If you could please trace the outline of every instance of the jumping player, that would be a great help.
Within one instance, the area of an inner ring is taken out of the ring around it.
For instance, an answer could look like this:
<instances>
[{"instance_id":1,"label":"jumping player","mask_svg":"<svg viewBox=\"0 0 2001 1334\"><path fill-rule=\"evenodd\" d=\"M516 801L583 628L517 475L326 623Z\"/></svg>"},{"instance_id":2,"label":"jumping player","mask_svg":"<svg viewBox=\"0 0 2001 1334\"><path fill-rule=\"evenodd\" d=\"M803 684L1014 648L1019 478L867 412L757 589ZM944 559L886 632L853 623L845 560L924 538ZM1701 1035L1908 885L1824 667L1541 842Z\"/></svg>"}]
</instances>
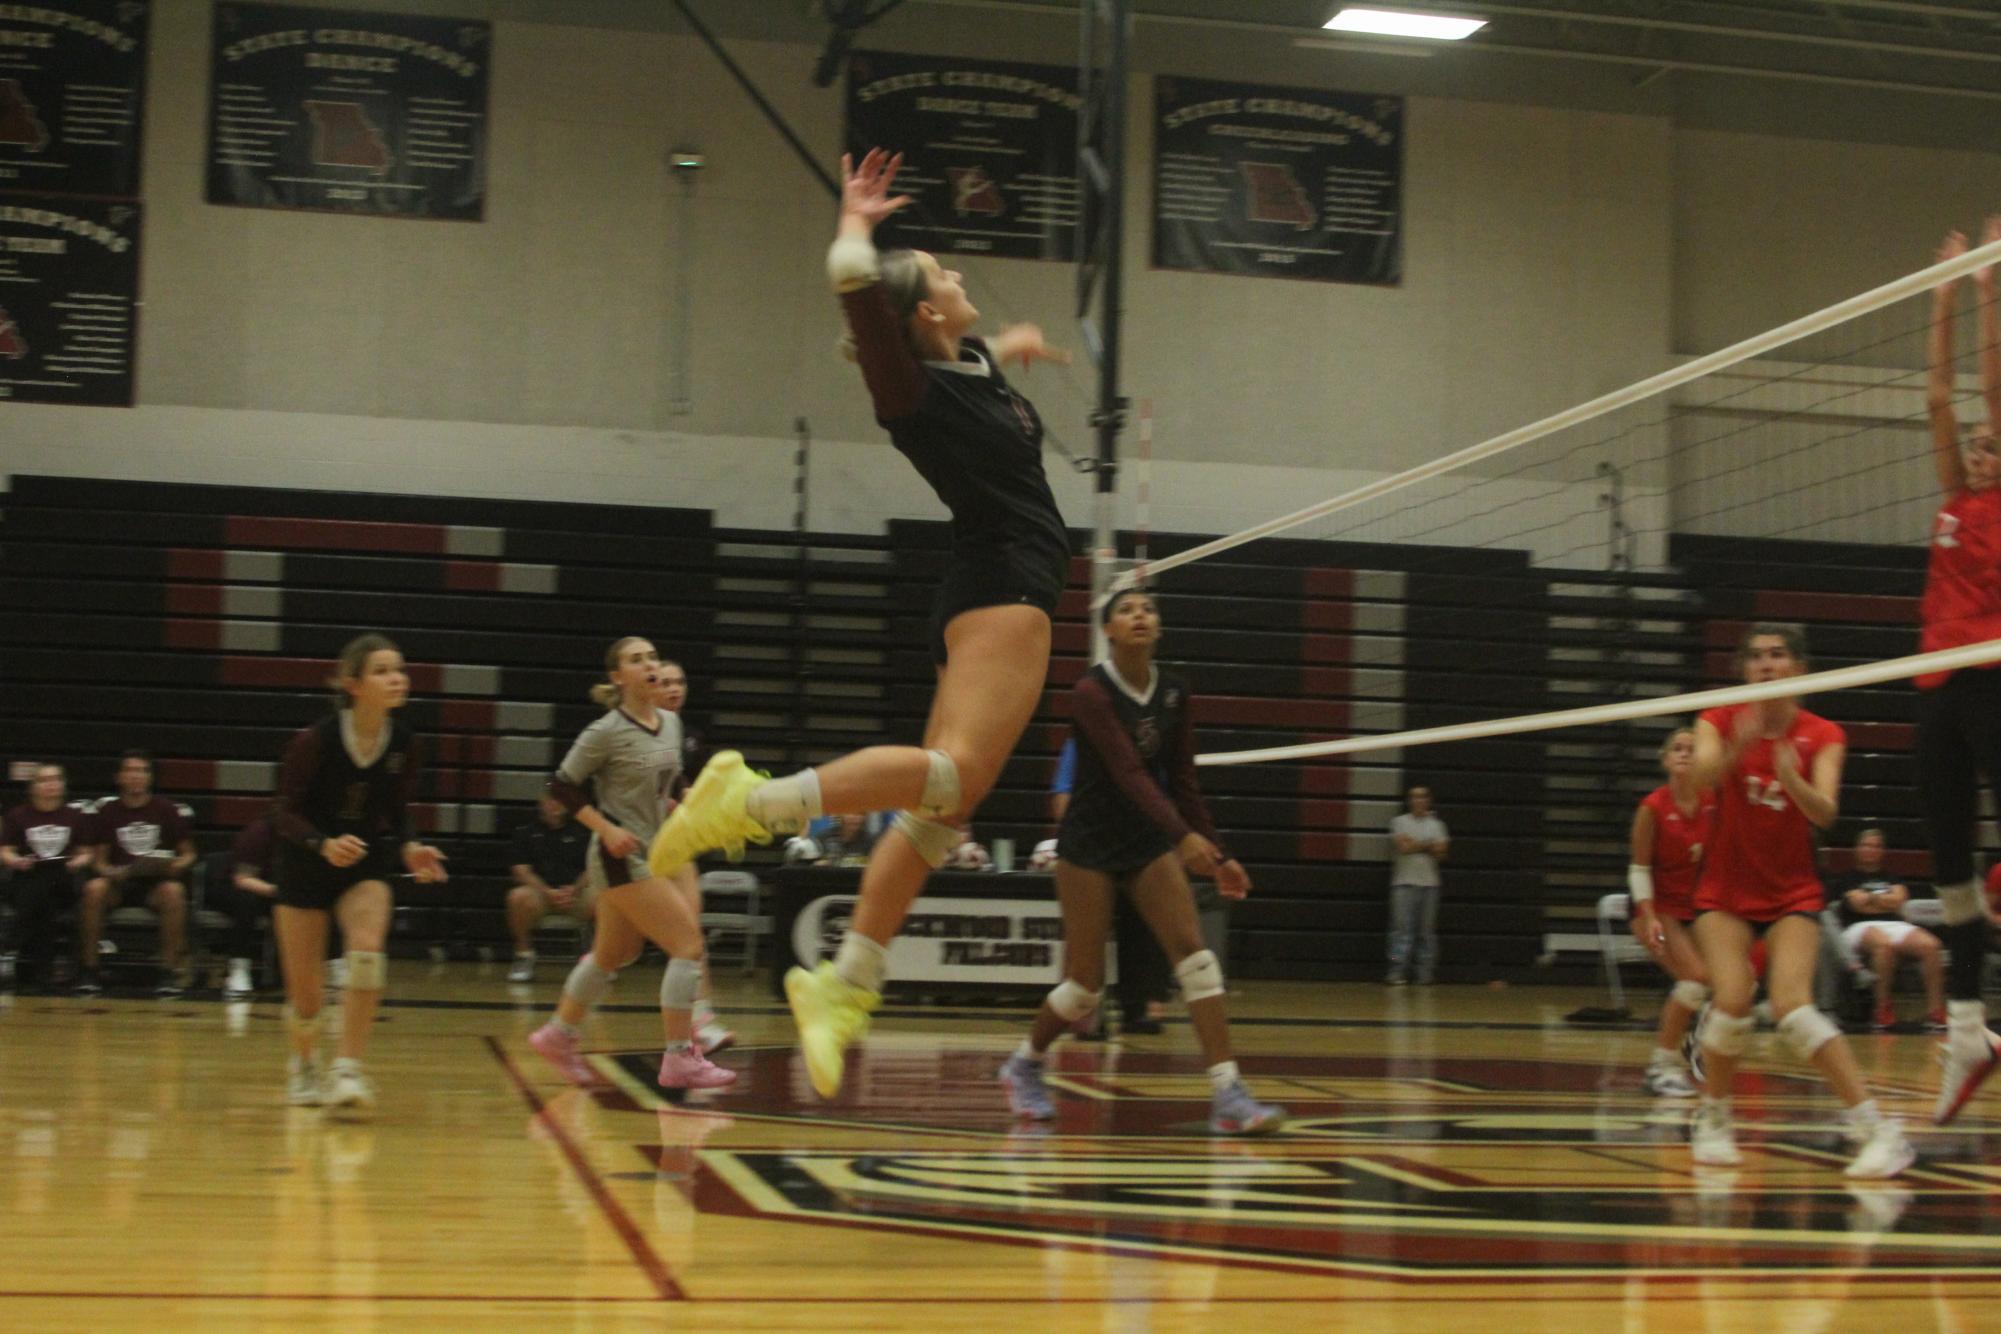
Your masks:
<instances>
[{"instance_id":1,"label":"jumping player","mask_svg":"<svg viewBox=\"0 0 2001 1334\"><path fill-rule=\"evenodd\" d=\"M1824 892L1816 870L1812 829L1830 827L1836 820L1847 736L1841 727L1802 708L1794 697L1704 711L1697 725L1696 783L1718 789L1716 828L1697 883L1694 934L1715 995L1701 1034L1708 1083L1692 1123L1693 1158L1701 1166L1731 1166L1742 1161L1734 1137L1731 1096L1736 1068L1753 1029L1751 945L1762 935L1768 947L1767 992L1780 1039L1794 1056L1813 1064L1844 1104L1844 1131L1862 1148L1846 1171L1851 1178L1892 1178L1915 1158L1898 1122L1881 1114L1838 1027L1811 1004L1814 974L1820 951ZM1806 672L1805 633L1795 625L1758 624L1744 634L1737 655L1746 681L1761 684Z\"/></svg>"},{"instance_id":2,"label":"jumping player","mask_svg":"<svg viewBox=\"0 0 2001 1334\"><path fill-rule=\"evenodd\" d=\"M415 840L409 806L420 764L415 735L392 714L407 702L409 681L401 653L393 642L379 634L363 634L343 647L332 682L340 704L334 715L296 734L283 755L272 827L284 844L274 917L288 999L287 1020L291 1043L287 1097L294 1106L322 1105L351 1114L365 1113L376 1103L376 1090L361 1066L370 1030L386 981L384 945L391 914L390 877L405 870L422 884L446 880L443 853ZM330 1078L322 1082L318 1051L324 998L323 967L330 917L337 917L347 947L341 1031Z\"/></svg>"},{"instance_id":3,"label":"jumping player","mask_svg":"<svg viewBox=\"0 0 2001 1334\"><path fill-rule=\"evenodd\" d=\"M969 335L978 315L957 275L918 251L878 253L871 240L875 226L910 201L888 193L902 160L874 149L856 167L844 157L841 219L827 261L878 420L952 513L953 551L934 611L932 645L939 682L921 746L876 746L773 782L748 769L735 751L715 755L650 851L653 874L667 876L702 852L796 833L820 815L899 809L893 830L875 843L848 933L835 957L816 972L794 969L785 981L812 1084L823 1098L839 1091L846 1048L864 1032L885 978L888 946L929 874L959 846L959 829L991 788L1042 697L1050 644L1050 617L1067 579L1072 545L1041 464L1042 425L1034 407L1005 380L1002 365L1063 359L1031 324L1008 328L989 341Z\"/></svg>"},{"instance_id":4,"label":"jumping player","mask_svg":"<svg viewBox=\"0 0 2001 1334\"><path fill-rule=\"evenodd\" d=\"M590 1083L594 1077L580 1050L580 1025L609 989L619 969L638 957L644 939L651 939L670 955L659 993L665 1044L657 1083L666 1088L716 1088L735 1082L736 1073L710 1063L692 1039L691 1014L702 978L703 938L699 920L667 879L649 873L644 862L644 845L662 826L680 777L682 736L678 717L655 707L662 664L652 642L631 636L615 642L606 653L606 680L592 687L591 698L608 712L583 730L547 787L593 835L586 861L586 882L597 894L597 929L591 951L578 961L566 981L555 1016L530 1036L530 1045L572 1079ZM595 804L584 785L595 782Z\"/></svg>"},{"instance_id":5,"label":"jumping player","mask_svg":"<svg viewBox=\"0 0 2001 1334\"><path fill-rule=\"evenodd\" d=\"M1259 1103L1250 1095L1231 1053L1222 965L1201 937L1187 871L1214 877L1223 896L1241 900L1252 886L1243 865L1220 850L1195 776L1190 693L1184 680L1154 667L1161 623L1151 595L1131 589L1110 600L1100 613L1112 652L1072 689L1072 717L1078 744L1074 787L1059 830L1056 882L1064 921L1065 977L1049 994L1028 1037L998 1073L1016 1115L1041 1121L1057 1114L1043 1076L1045 1054L1055 1039L1097 1009L1104 984L1106 942L1116 894L1126 892L1173 965L1207 1064L1212 1090L1210 1129L1219 1134L1268 1134L1285 1122L1284 1109Z\"/></svg>"},{"instance_id":6,"label":"jumping player","mask_svg":"<svg viewBox=\"0 0 2001 1334\"><path fill-rule=\"evenodd\" d=\"M1944 1071L1933 1118L1938 1125L1950 1122L2001 1063L2001 1041L1989 1029L1980 987L1988 940L1986 912L1974 866L1981 775L2001 799L2001 663L1918 678L1920 697L1916 752L1944 925L1940 933L1950 953ZM1974 285L1979 313L1981 379L1987 426L1962 435L1953 404L1955 281L1937 289L1931 338L1928 395L1934 461L1944 502L1936 517L1925 592L1920 609L1922 650L1932 651L2001 638L2001 414L2001 328L1993 266L1975 271ZM1955 231L1938 251L1941 261L1967 252L1966 238ZM1982 244L2001 241L2001 214L1987 219Z\"/></svg>"},{"instance_id":7,"label":"jumping player","mask_svg":"<svg viewBox=\"0 0 2001 1334\"><path fill-rule=\"evenodd\" d=\"M1715 792L1696 786L1694 771L1696 735L1692 728L1678 727L1669 735L1658 756L1668 781L1648 794L1637 807L1631 829L1631 861L1628 872L1632 933L1676 983L1662 1011L1645 1079L1646 1089L1657 1096L1694 1097L1698 1091L1683 1073L1682 1046L1691 1021L1711 995L1702 958L1688 927L1695 917L1694 897L1705 847L1710 841L1715 820Z\"/></svg>"}]
</instances>

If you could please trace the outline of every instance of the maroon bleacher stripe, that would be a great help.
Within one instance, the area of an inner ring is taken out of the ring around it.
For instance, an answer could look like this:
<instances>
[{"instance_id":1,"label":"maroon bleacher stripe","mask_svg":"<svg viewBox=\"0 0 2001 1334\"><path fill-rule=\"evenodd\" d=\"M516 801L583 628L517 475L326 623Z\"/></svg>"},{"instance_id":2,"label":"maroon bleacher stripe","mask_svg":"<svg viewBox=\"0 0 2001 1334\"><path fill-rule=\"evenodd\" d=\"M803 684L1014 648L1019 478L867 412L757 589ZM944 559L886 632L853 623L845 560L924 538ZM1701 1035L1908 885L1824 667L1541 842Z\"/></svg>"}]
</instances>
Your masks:
<instances>
[{"instance_id":1,"label":"maroon bleacher stripe","mask_svg":"<svg viewBox=\"0 0 2001 1334\"><path fill-rule=\"evenodd\" d=\"M461 775L462 798L469 800L490 800L494 798L496 789L495 772L489 768L464 771Z\"/></svg>"},{"instance_id":2,"label":"maroon bleacher stripe","mask_svg":"<svg viewBox=\"0 0 2001 1334\"><path fill-rule=\"evenodd\" d=\"M1091 647L1091 631L1089 625L1057 623L1052 628L1052 649L1069 654L1089 654Z\"/></svg>"},{"instance_id":3,"label":"maroon bleacher stripe","mask_svg":"<svg viewBox=\"0 0 2001 1334\"><path fill-rule=\"evenodd\" d=\"M227 827L243 827L272 813L272 798L265 796L217 795L211 803L212 817L217 824Z\"/></svg>"},{"instance_id":4,"label":"maroon bleacher stripe","mask_svg":"<svg viewBox=\"0 0 2001 1334\"><path fill-rule=\"evenodd\" d=\"M224 553L218 550L172 548L167 551L166 574L171 579L219 580L224 576Z\"/></svg>"},{"instance_id":5,"label":"maroon bleacher stripe","mask_svg":"<svg viewBox=\"0 0 2001 1334\"><path fill-rule=\"evenodd\" d=\"M1219 724L1348 729L1352 713L1347 703L1342 701L1303 699L1291 700L1209 694L1195 696L1195 720L1198 725L1211 726Z\"/></svg>"},{"instance_id":6,"label":"maroon bleacher stripe","mask_svg":"<svg viewBox=\"0 0 2001 1334\"><path fill-rule=\"evenodd\" d=\"M163 758L155 760L155 782L162 790L206 792L215 790L220 784L218 766L213 760Z\"/></svg>"},{"instance_id":7,"label":"maroon bleacher stripe","mask_svg":"<svg viewBox=\"0 0 2001 1334\"><path fill-rule=\"evenodd\" d=\"M1347 860L1349 839L1347 833L1323 832L1303 832L1299 835L1297 858L1307 862L1326 862Z\"/></svg>"},{"instance_id":8,"label":"maroon bleacher stripe","mask_svg":"<svg viewBox=\"0 0 2001 1334\"><path fill-rule=\"evenodd\" d=\"M1895 875L1914 878L1927 878L1933 874L1932 857L1930 851L1910 849L1887 849L1884 858L1885 869ZM1826 873L1839 875L1853 869L1855 860L1852 848L1827 848L1823 854Z\"/></svg>"},{"instance_id":9,"label":"maroon bleacher stripe","mask_svg":"<svg viewBox=\"0 0 2001 1334\"><path fill-rule=\"evenodd\" d=\"M1911 751L1915 745L1916 728L1914 724L1864 722L1844 724L1850 748L1880 751Z\"/></svg>"},{"instance_id":10,"label":"maroon bleacher stripe","mask_svg":"<svg viewBox=\"0 0 2001 1334\"><path fill-rule=\"evenodd\" d=\"M162 623L162 643L164 647L182 649L216 649L222 646L222 622L214 620L168 619Z\"/></svg>"},{"instance_id":11,"label":"maroon bleacher stripe","mask_svg":"<svg viewBox=\"0 0 2001 1334\"><path fill-rule=\"evenodd\" d=\"M1089 669L1089 664L1085 658L1069 656L1052 656L1049 667L1048 679L1051 684L1061 686L1073 686Z\"/></svg>"},{"instance_id":12,"label":"maroon bleacher stripe","mask_svg":"<svg viewBox=\"0 0 2001 1334\"><path fill-rule=\"evenodd\" d=\"M329 662L314 659L225 655L219 660L218 683L232 686L317 688L326 684L331 668Z\"/></svg>"},{"instance_id":13,"label":"maroon bleacher stripe","mask_svg":"<svg viewBox=\"0 0 2001 1334\"><path fill-rule=\"evenodd\" d=\"M1352 671L1346 667L1301 667L1300 672L1300 694L1310 696L1346 696L1352 691Z\"/></svg>"},{"instance_id":14,"label":"maroon bleacher stripe","mask_svg":"<svg viewBox=\"0 0 2001 1334\"><path fill-rule=\"evenodd\" d=\"M1349 791L1349 768L1345 763L1319 762L1300 766L1297 770L1299 791L1303 796L1318 797L1345 797Z\"/></svg>"},{"instance_id":15,"label":"maroon bleacher stripe","mask_svg":"<svg viewBox=\"0 0 2001 1334\"><path fill-rule=\"evenodd\" d=\"M1303 594L1305 598L1352 599L1354 591L1354 571L1327 567L1312 567L1302 571L1302 584Z\"/></svg>"},{"instance_id":16,"label":"maroon bleacher stripe","mask_svg":"<svg viewBox=\"0 0 2001 1334\"><path fill-rule=\"evenodd\" d=\"M497 702L483 699L448 699L438 702L438 717L442 726L464 731L490 730L496 727L499 707Z\"/></svg>"},{"instance_id":17,"label":"maroon bleacher stripe","mask_svg":"<svg viewBox=\"0 0 2001 1334\"><path fill-rule=\"evenodd\" d=\"M494 592L500 591L503 566L495 562L452 560L444 563L443 576L444 587L448 590Z\"/></svg>"},{"instance_id":18,"label":"maroon bleacher stripe","mask_svg":"<svg viewBox=\"0 0 2001 1334\"><path fill-rule=\"evenodd\" d=\"M1753 605L1756 616L1772 619L1908 625L1917 623L1919 599L1895 596L1777 590L1761 590L1754 593Z\"/></svg>"},{"instance_id":19,"label":"maroon bleacher stripe","mask_svg":"<svg viewBox=\"0 0 2001 1334\"><path fill-rule=\"evenodd\" d=\"M1327 631L1331 630L1348 631L1354 628L1355 603L1347 601L1301 602L1300 626L1309 630Z\"/></svg>"},{"instance_id":20,"label":"maroon bleacher stripe","mask_svg":"<svg viewBox=\"0 0 2001 1334\"><path fill-rule=\"evenodd\" d=\"M1066 589L1060 597L1055 615L1056 619L1075 620L1088 620L1090 613L1090 594L1088 589Z\"/></svg>"},{"instance_id":21,"label":"maroon bleacher stripe","mask_svg":"<svg viewBox=\"0 0 2001 1334\"><path fill-rule=\"evenodd\" d=\"M226 545L274 548L337 550L447 555L448 528L440 525L236 515L227 517L224 526Z\"/></svg>"},{"instance_id":22,"label":"maroon bleacher stripe","mask_svg":"<svg viewBox=\"0 0 2001 1334\"><path fill-rule=\"evenodd\" d=\"M1302 800L1298 806L1298 816L1302 829L1345 830L1349 824L1349 803L1344 800L1324 800Z\"/></svg>"},{"instance_id":23,"label":"maroon bleacher stripe","mask_svg":"<svg viewBox=\"0 0 2001 1334\"><path fill-rule=\"evenodd\" d=\"M224 586L219 584L195 584L173 583L165 588L165 609L170 615L187 617L202 616L219 616L223 613Z\"/></svg>"},{"instance_id":24,"label":"maroon bleacher stripe","mask_svg":"<svg viewBox=\"0 0 2001 1334\"><path fill-rule=\"evenodd\" d=\"M1341 635L1310 634L1302 637L1301 652L1302 660L1309 663L1345 663L1351 660L1353 652L1353 642L1349 637Z\"/></svg>"}]
</instances>

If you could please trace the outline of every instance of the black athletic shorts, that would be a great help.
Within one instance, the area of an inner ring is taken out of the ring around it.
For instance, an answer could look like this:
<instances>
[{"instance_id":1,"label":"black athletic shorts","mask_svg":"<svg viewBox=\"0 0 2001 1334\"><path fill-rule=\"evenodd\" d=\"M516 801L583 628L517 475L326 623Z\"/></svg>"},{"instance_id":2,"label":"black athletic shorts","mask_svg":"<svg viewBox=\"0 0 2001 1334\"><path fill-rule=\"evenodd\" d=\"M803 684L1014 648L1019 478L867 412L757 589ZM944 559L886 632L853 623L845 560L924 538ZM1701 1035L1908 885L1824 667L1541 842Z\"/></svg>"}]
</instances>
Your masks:
<instances>
[{"instance_id":1,"label":"black athletic shorts","mask_svg":"<svg viewBox=\"0 0 2001 1334\"><path fill-rule=\"evenodd\" d=\"M955 548L951 566L935 598L931 629L931 644L935 666L946 664L945 627L959 615L983 607L1021 604L1032 605L1053 616L1068 579L1069 556L1035 547Z\"/></svg>"},{"instance_id":2,"label":"black athletic shorts","mask_svg":"<svg viewBox=\"0 0 2001 1334\"><path fill-rule=\"evenodd\" d=\"M345 868L334 867L318 854L287 845L281 860L281 874L277 883L276 903L294 908L331 911L344 893L357 884L371 880L389 881L403 870L396 850L379 847L374 849L360 862Z\"/></svg>"},{"instance_id":3,"label":"black athletic shorts","mask_svg":"<svg viewBox=\"0 0 2001 1334\"><path fill-rule=\"evenodd\" d=\"M1163 856L1176 851L1163 837L1154 832L1151 836L1102 841L1076 837L1059 839L1057 855L1059 860L1074 866L1119 879L1136 874Z\"/></svg>"}]
</instances>

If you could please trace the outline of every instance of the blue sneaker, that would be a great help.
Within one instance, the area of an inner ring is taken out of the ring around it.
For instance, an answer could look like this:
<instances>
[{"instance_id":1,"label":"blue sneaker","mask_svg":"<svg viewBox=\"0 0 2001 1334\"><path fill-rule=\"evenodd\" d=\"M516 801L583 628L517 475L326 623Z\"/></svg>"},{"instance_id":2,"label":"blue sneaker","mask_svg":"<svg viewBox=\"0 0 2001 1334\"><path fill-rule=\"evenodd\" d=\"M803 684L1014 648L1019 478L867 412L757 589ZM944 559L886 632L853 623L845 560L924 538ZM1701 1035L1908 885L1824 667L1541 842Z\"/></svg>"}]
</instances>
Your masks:
<instances>
[{"instance_id":1,"label":"blue sneaker","mask_svg":"<svg viewBox=\"0 0 2001 1334\"><path fill-rule=\"evenodd\" d=\"M997 1077L1006 1090L1011 1109L1018 1118L1040 1121L1054 1120L1058 1112L1044 1079L1044 1069L1041 1063L1025 1059L1017 1053L1009 1057L1000 1069Z\"/></svg>"},{"instance_id":2,"label":"blue sneaker","mask_svg":"<svg viewBox=\"0 0 2001 1334\"><path fill-rule=\"evenodd\" d=\"M1214 1134L1251 1136L1273 1133L1285 1123L1287 1114L1283 1107L1258 1103L1243 1082L1237 1081L1213 1093L1210 1129Z\"/></svg>"}]
</instances>

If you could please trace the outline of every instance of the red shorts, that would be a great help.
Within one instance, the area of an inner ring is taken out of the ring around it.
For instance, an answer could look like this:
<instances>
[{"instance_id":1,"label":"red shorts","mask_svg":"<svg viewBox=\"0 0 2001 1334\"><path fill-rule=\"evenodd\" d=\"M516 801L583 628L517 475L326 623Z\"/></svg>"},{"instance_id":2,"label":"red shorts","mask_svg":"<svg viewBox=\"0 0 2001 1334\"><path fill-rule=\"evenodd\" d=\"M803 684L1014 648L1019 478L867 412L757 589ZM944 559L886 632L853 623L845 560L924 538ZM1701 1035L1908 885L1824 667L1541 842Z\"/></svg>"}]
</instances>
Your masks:
<instances>
[{"instance_id":1,"label":"red shorts","mask_svg":"<svg viewBox=\"0 0 2001 1334\"><path fill-rule=\"evenodd\" d=\"M1826 906L1823 886L1816 882L1778 890L1760 886L1754 892L1734 886L1707 884L1698 887L1694 900L1696 914L1711 911L1723 911L1748 922L1768 924L1791 914L1817 914Z\"/></svg>"}]
</instances>

